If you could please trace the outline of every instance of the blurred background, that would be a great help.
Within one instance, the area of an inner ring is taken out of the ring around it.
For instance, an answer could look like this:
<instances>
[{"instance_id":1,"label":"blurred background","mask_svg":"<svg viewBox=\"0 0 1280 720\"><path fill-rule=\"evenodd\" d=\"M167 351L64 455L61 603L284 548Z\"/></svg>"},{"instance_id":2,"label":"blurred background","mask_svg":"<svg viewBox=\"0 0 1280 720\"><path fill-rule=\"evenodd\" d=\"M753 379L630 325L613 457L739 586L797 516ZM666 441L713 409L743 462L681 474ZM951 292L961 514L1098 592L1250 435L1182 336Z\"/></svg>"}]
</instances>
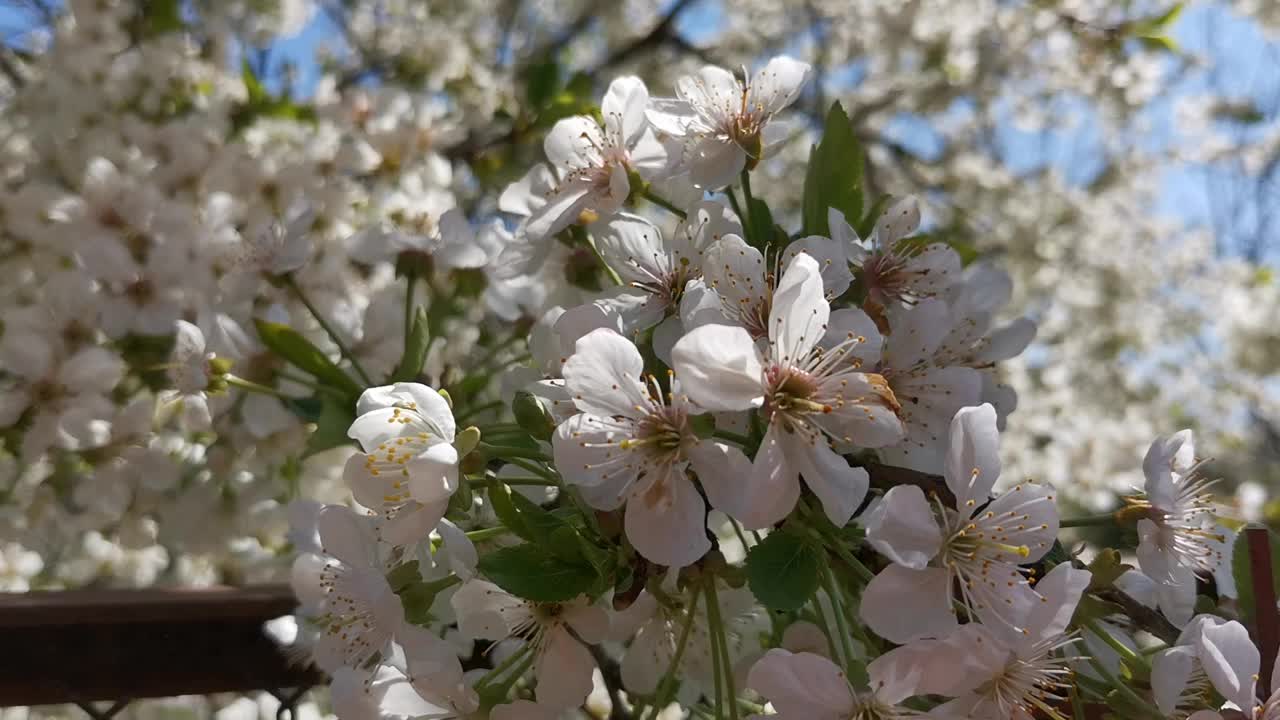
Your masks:
<instances>
[{"instance_id":1,"label":"blurred background","mask_svg":"<svg viewBox=\"0 0 1280 720\"><path fill-rule=\"evenodd\" d=\"M1223 495L1245 519L1280 521L1280 506L1268 501L1280 485L1280 4L1271 0L1171 2L1164 0L228 0L0 0L0 300L15 307L58 266L29 263L33 248L94 240L64 209L99 203L115 181L91 188L85 175L101 157L175 216L182 230L220 243L281 212L296 195L319 205L329 262L346 263L348 238L365 223L460 205L475 219L493 215L500 190L540 158L542 137L555 120L596 102L611 77L638 74L655 95L670 95L674 80L704 64L752 68L774 54L788 53L814 64L814 79L797 105L793 136L768 163L756 189L784 220L795 215L805 162L830 103L839 100L860 129L871 196L917 194L925 207L925 231L971 258L993 258L1013 276L1014 313L1029 313L1040 326L1035 344L1004 370L1019 399L1002 437L1006 480L1034 477L1059 487L1065 514L1106 511L1141 480L1141 458L1153 437L1192 427ZM197 452L161 441L102 462L79 447L7 433L0 459L0 590L258 582L288 578L288 502L299 497L339 500L341 459L319 453L297 467L272 458L298 443L287 428L249 428L259 463L209 444ZM343 307L337 290L330 305L370 354L398 357L399 347L381 348L372 307ZM147 328L131 326L119 335L140 354ZM244 698L233 703L246 718L275 706ZM0 384L11 378L10 356L0 346ZM4 316L6 335L28 319Z\"/></svg>"}]
</instances>

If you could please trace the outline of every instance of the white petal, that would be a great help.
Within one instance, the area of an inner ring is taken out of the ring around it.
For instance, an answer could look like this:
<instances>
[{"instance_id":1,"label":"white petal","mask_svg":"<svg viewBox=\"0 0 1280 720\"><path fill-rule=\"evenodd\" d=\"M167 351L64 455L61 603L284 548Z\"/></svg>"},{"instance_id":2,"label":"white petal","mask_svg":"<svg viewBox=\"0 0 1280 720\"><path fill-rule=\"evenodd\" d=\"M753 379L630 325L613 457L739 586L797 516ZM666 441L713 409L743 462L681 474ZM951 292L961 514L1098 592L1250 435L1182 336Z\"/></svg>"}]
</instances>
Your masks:
<instances>
[{"instance_id":1,"label":"white petal","mask_svg":"<svg viewBox=\"0 0 1280 720\"><path fill-rule=\"evenodd\" d=\"M616 271L625 282L653 282L655 276L662 277L670 269L661 231L649 221L639 216L623 213L598 226L593 226L593 235L600 253L610 267Z\"/></svg>"},{"instance_id":2,"label":"white petal","mask_svg":"<svg viewBox=\"0 0 1280 720\"><path fill-rule=\"evenodd\" d=\"M606 125L616 128L620 133L624 143L629 146L639 139L647 124L645 111L649 98L646 86L640 78L633 76L622 76L616 78L611 82L601 103L601 109Z\"/></svg>"},{"instance_id":3,"label":"white petal","mask_svg":"<svg viewBox=\"0 0 1280 720\"><path fill-rule=\"evenodd\" d=\"M763 399L763 370L757 349L749 334L743 328L724 325L708 325L691 330L672 348L672 362L685 392L701 407L711 410L743 410L757 407Z\"/></svg>"},{"instance_id":4,"label":"white petal","mask_svg":"<svg viewBox=\"0 0 1280 720\"><path fill-rule=\"evenodd\" d=\"M761 301L767 289L765 274L766 267L764 258L760 251L750 246L738 234L727 234L707 248L704 264L706 283L718 293L730 307L752 305Z\"/></svg>"},{"instance_id":5,"label":"white petal","mask_svg":"<svg viewBox=\"0 0 1280 720\"><path fill-rule=\"evenodd\" d=\"M827 443L825 437L808 438L800 433L784 433L780 440L789 463L798 469L806 484L819 499L828 518L838 527L844 527L865 498L869 483L868 473L864 468L851 466L845 458L834 451Z\"/></svg>"},{"instance_id":6,"label":"white petal","mask_svg":"<svg viewBox=\"0 0 1280 720\"><path fill-rule=\"evenodd\" d=\"M872 631L891 642L901 644L920 638L943 636L958 625L952 606L952 591L950 577L946 570L939 568L913 570L893 563L880 572L865 588L860 607L861 617Z\"/></svg>"},{"instance_id":7,"label":"white petal","mask_svg":"<svg viewBox=\"0 0 1280 720\"><path fill-rule=\"evenodd\" d=\"M827 297L835 298L844 294L850 286L853 278L849 268L848 260L844 248L835 241L825 237L815 235L799 239L789 245L783 255L784 263L789 263L802 252L817 260Z\"/></svg>"},{"instance_id":8,"label":"white petal","mask_svg":"<svg viewBox=\"0 0 1280 720\"><path fill-rule=\"evenodd\" d=\"M1217 690L1229 701L1234 703L1248 715L1256 703L1254 690L1260 665L1259 653L1244 626L1234 620L1217 625L1204 627L1198 643L1199 658L1206 674Z\"/></svg>"},{"instance_id":9,"label":"white petal","mask_svg":"<svg viewBox=\"0 0 1280 720\"><path fill-rule=\"evenodd\" d=\"M951 312L944 301L933 299L925 299L910 307L892 306L888 312L889 325L892 330L886 339L882 357L882 366L899 371L908 371L920 363L930 359L952 327Z\"/></svg>"},{"instance_id":10,"label":"white petal","mask_svg":"<svg viewBox=\"0 0 1280 720\"><path fill-rule=\"evenodd\" d=\"M961 409L952 421L949 443L944 470L945 479L956 498L956 508L970 507L986 501L996 480L999 476L1001 467L998 452L999 439L994 408L987 403L980 406Z\"/></svg>"},{"instance_id":11,"label":"white petal","mask_svg":"<svg viewBox=\"0 0 1280 720\"><path fill-rule=\"evenodd\" d=\"M372 543L370 529L366 520L345 507L330 504L321 509L318 516L317 524L324 552L354 567L368 567L372 565Z\"/></svg>"},{"instance_id":12,"label":"white petal","mask_svg":"<svg viewBox=\"0 0 1280 720\"><path fill-rule=\"evenodd\" d=\"M739 515L746 514L750 504L745 502L746 495L743 491L744 481L751 476L752 463L738 447L710 440L702 440L687 450L686 454L692 465L711 505L732 517L740 519Z\"/></svg>"},{"instance_id":13,"label":"white petal","mask_svg":"<svg viewBox=\"0 0 1280 720\"><path fill-rule=\"evenodd\" d=\"M552 440L555 463L567 482L582 486L600 486L610 479L630 483L645 465L638 457L632 457L632 451L620 449L617 444L635 435L635 428L630 422L588 414L579 414L560 424Z\"/></svg>"},{"instance_id":14,"label":"white petal","mask_svg":"<svg viewBox=\"0 0 1280 720\"><path fill-rule=\"evenodd\" d=\"M884 211L877 223L875 231L874 239L879 248L890 249L899 240L907 236L918 228L920 221L920 211L918 202L914 196L908 196L897 201Z\"/></svg>"},{"instance_id":15,"label":"white petal","mask_svg":"<svg viewBox=\"0 0 1280 720\"><path fill-rule=\"evenodd\" d=\"M637 415L637 407L647 408L651 403L640 379L644 371L644 361L636 348L629 340L610 330L602 329L593 331L577 341L575 352L563 366L563 373L567 387L579 408L587 412L603 416L620 415L630 417Z\"/></svg>"},{"instance_id":16,"label":"white petal","mask_svg":"<svg viewBox=\"0 0 1280 720\"><path fill-rule=\"evenodd\" d=\"M1182 693L1186 688L1191 675L1198 661L1197 652L1193 646L1175 646L1156 654L1152 659L1151 679L1152 693L1157 706L1163 715L1172 716Z\"/></svg>"},{"instance_id":17,"label":"white petal","mask_svg":"<svg viewBox=\"0 0 1280 720\"><path fill-rule=\"evenodd\" d=\"M825 295L817 261L804 253L794 258L784 273L775 292L769 318L768 332L772 355L775 361L790 364L802 362L826 333L830 311Z\"/></svg>"},{"instance_id":18,"label":"white petal","mask_svg":"<svg viewBox=\"0 0 1280 720\"><path fill-rule=\"evenodd\" d=\"M554 707L567 708L581 705L593 688L592 673L595 666L589 651L563 629L552 629L545 635L545 642L536 658L534 670L537 683L535 693L539 703Z\"/></svg>"},{"instance_id":19,"label":"white petal","mask_svg":"<svg viewBox=\"0 0 1280 720\"><path fill-rule=\"evenodd\" d=\"M771 649L753 665L748 676L747 685L771 703L781 718L824 720L841 720L850 716L853 710L853 698L847 681L841 669L825 657L809 653L793 653L780 649Z\"/></svg>"},{"instance_id":20,"label":"white petal","mask_svg":"<svg viewBox=\"0 0 1280 720\"><path fill-rule=\"evenodd\" d=\"M849 358L859 363L862 368L872 370L878 365L884 340L875 324L867 314L859 308L851 307L832 310L829 318L827 331L822 341L823 348L830 348L842 343L857 343L845 352Z\"/></svg>"},{"instance_id":21,"label":"white petal","mask_svg":"<svg viewBox=\"0 0 1280 720\"><path fill-rule=\"evenodd\" d=\"M454 447L446 443L436 443L423 452L412 458L405 467L408 472L409 490L414 499L425 504L445 503L458 487L458 454Z\"/></svg>"},{"instance_id":22,"label":"white petal","mask_svg":"<svg viewBox=\"0 0 1280 720\"><path fill-rule=\"evenodd\" d=\"M705 522L706 506L681 469L677 469L666 477L655 481L647 491L634 494L627 503L624 522L627 537L638 552L650 562L671 567L684 567L693 563L711 549Z\"/></svg>"},{"instance_id":23,"label":"white petal","mask_svg":"<svg viewBox=\"0 0 1280 720\"><path fill-rule=\"evenodd\" d=\"M514 597L487 581L473 579L462 584L449 600L456 614L460 631L467 637L474 639L501 640L506 638L530 616L525 602Z\"/></svg>"},{"instance_id":24,"label":"white petal","mask_svg":"<svg viewBox=\"0 0 1280 720\"><path fill-rule=\"evenodd\" d=\"M708 191L715 191L732 184L746 166L747 158L746 151L739 145L731 140L711 136L707 136L695 144L692 150L693 158L690 162L690 178L696 187Z\"/></svg>"},{"instance_id":25,"label":"white petal","mask_svg":"<svg viewBox=\"0 0 1280 720\"><path fill-rule=\"evenodd\" d=\"M767 115L772 115L791 105L799 95L807 81L811 71L810 65L785 55L772 58L765 66L755 74L750 83L750 96L747 101L750 106L760 106Z\"/></svg>"},{"instance_id":26,"label":"white petal","mask_svg":"<svg viewBox=\"0 0 1280 720\"><path fill-rule=\"evenodd\" d=\"M936 554L941 546L942 537L931 507L922 490L915 485L902 485L890 489L883 498L865 517L866 539L880 552L894 562L916 570L923 569Z\"/></svg>"},{"instance_id":27,"label":"white petal","mask_svg":"<svg viewBox=\"0 0 1280 720\"><path fill-rule=\"evenodd\" d=\"M610 620L609 615L602 607L582 602L567 607L564 616L565 620L584 642L595 644L603 642L609 635L610 629Z\"/></svg>"},{"instance_id":28,"label":"white petal","mask_svg":"<svg viewBox=\"0 0 1280 720\"><path fill-rule=\"evenodd\" d=\"M762 529L770 526L787 516L795 506L800 494L799 471L788 459L779 441L784 431L778 429L776 424L771 424L752 463L750 472L738 481L737 496L731 501L719 500L717 507L738 521L747 529Z\"/></svg>"},{"instance_id":29,"label":"white petal","mask_svg":"<svg viewBox=\"0 0 1280 720\"><path fill-rule=\"evenodd\" d=\"M1030 631L1032 636L1037 636L1041 639L1046 639L1064 634L1084 591L1088 586L1092 576L1089 571L1075 569L1068 563L1062 563L1056 566L1037 583L1035 589L1044 598L1044 602L1035 604L1030 615L1024 624Z\"/></svg>"}]
</instances>

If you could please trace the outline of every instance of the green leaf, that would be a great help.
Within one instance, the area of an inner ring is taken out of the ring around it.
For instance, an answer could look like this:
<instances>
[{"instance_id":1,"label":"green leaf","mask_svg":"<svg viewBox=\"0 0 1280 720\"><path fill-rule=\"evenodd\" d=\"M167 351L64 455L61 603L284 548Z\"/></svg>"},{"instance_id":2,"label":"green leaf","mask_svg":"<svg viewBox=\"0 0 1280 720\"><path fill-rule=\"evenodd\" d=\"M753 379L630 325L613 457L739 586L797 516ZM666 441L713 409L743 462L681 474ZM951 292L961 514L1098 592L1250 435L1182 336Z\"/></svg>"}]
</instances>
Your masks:
<instances>
[{"instance_id":1,"label":"green leaf","mask_svg":"<svg viewBox=\"0 0 1280 720\"><path fill-rule=\"evenodd\" d=\"M552 57L540 62L534 63L527 68L524 74L525 92L526 102L530 108L539 109L543 107L552 100L559 85L560 75L560 67L557 61Z\"/></svg>"},{"instance_id":2,"label":"green leaf","mask_svg":"<svg viewBox=\"0 0 1280 720\"><path fill-rule=\"evenodd\" d=\"M835 102L826 116L822 140L812 148L804 182L802 203L803 235L817 235L830 236L827 215L830 207L840 210L851 223L863 216L863 150L855 135L855 129L839 102Z\"/></svg>"},{"instance_id":3,"label":"green leaf","mask_svg":"<svg viewBox=\"0 0 1280 720\"><path fill-rule=\"evenodd\" d=\"M518 536L532 543L549 544L552 533L559 528L568 527L567 522L529 500L499 481L489 486L488 496L495 513L505 526Z\"/></svg>"},{"instance_id":4,"label":"green leaf","mask_svg":"<svg viewBox=\"0 0 1280 720\"><path fill-rule=\"evenodd\" d=\"M762 250L771 245L781 246L786 244L788 240L783 232L779 238L780 231L776 227L769 207L762 199L752 197L749 203L746 232L748 240L752 246Z\"/></svg>"},{"instance_id":5,"label":"green leaf","mask_svg":"<svg viewBox=\"0 0 1280 720\"><path fill-rule=\"evenodd\" d=\"M1177 54L1181 50L1176 42L1167 35L1155 34L1138 36L1138 40L1146 49L1154 51L1164 51Z\"/></svg>"},{"instance_id":6,"label":"green leaf","mask_svg":"<svg viewBox=\"0 0 1280 720\"><path fill-rule=\"evenodd\" d=\"M179 31L185 28L181 13L181 2L177 0L146 0L143 10L144 33L146 37L153 38L171 32Z\"/></svg>"},{"instance_id":7,"label":"green leaf","mask_svg":"<svg viewBox=\"0 0 1280 720\"><path fill-rule=\"evenodd\" d=\"M1254 590L1253 569L1253 559L1250 552L1246 528L1237 537L1232 552L1232 570L1239 597L1239 604L1242 618L1246 620L1246 624L1252 624L1257 612ZM1268 535L1270 543L1271 567L1272 578L1278 595L1280 595L1280 536L1268 529ZM1263 527L1253 523L1250 527Z\"/></svg>"},{"instance_id":8,"label":"green leaf","mask_svg":"<svg viewBox=\"0 0 1280 720\"><path fill-rule=\"evenodd\" d=\"M300 369L310 374L323 383L338 389L354 398L362 392L362 387L302 335L287 325L260 320L254 320L261 340L274 353Z\"/></svg>"},{"instance_id":9,"label":"green leaf","mask_svg":"<svg viewBox=\"0 0 1280 720\"><path fill-rule=\"evenodd\" d=\"M501 548L482 556L477 567L483 575L503 589L519 597L536 602L557 602L570 600L589 591L599 580L599 575L591 565L568 562L549 550L536 545L526 543L519 545Z\"/></svg>"},{"instance_id":10,"label":"green leaf","mask_svg":"<svg viewBox=\"0 0 1280 720\"><path fill-rule=\"evenodd\" d=\"M746 567L749 587L757 599L770 610L788 611L798 609L812 597L819 585L822 562L821 553L811 540L797 533L785 529L769 535L759 544L752 547L747 554Z\"/></svg>"},{"instance_id":11,"label":"green leaf","mask_svg":"<svg viewBox=\"0 0 1280 720\"><path fill-rule=\"evenodd\" d=\"M317 428L307 440L306 454L311 455L335 447L350 443L348 431L355 419L354 404L341 401L328 394L320 394L320 412L315 421Z\"/></svg>"},{"instance_id":12,"label":"green leaf","mask_svg":"<svg viewBox=\"0 0 1280 720\"><path fill-rule=\"evenodd\" d=\"M427 313L424 308L418 307L414 314L411 330L401 358L390 378L391 382L411 381L416 380L420 372L427 354L430 337Z\"/></svg>"}]
</instances>

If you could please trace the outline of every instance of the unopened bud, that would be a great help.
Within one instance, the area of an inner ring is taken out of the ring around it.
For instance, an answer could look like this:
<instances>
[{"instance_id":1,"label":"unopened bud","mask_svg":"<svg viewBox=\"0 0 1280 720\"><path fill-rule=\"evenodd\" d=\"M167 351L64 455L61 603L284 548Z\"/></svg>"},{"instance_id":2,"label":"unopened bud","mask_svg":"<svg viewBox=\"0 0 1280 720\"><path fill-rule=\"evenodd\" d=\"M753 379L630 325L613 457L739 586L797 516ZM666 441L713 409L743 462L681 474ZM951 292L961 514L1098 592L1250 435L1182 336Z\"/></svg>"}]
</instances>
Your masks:
<instances>
[{"instance_id":1,"label":"unopened bud","mask_svg":"<svg viewBox=\"0 0 1280 720\"><path fill-rule=\"evenodd\" d=\"M213 357L208 360L208 371L211 376L221 376L227 374L232 368L234 364L234 360L230 358L220 357Z\"/></svg>"},{"instance_id":2,"label":"unopened bud","mask_svg":"<svg viewBox=\"0 0 1280 720\"><path fill-rule=\"evenodd\" d=\"M463 458L470 454L478 445L481 439L481 432L476 426L469 426L455 436L454 445L460 458Z\"/></svg>"},{"instance_id":3,"label":"unopened bud","mask_svg":"<svg viewBox=\"0 0 1280 720\"><path fill-rule=\"evenodd\" d=\"M512 405L512 411L518 425L533 438L543 441L550 441L556 427L556 422L542 400L528 391L522 391L516 392Z\"/></svg>"}]
</instances>

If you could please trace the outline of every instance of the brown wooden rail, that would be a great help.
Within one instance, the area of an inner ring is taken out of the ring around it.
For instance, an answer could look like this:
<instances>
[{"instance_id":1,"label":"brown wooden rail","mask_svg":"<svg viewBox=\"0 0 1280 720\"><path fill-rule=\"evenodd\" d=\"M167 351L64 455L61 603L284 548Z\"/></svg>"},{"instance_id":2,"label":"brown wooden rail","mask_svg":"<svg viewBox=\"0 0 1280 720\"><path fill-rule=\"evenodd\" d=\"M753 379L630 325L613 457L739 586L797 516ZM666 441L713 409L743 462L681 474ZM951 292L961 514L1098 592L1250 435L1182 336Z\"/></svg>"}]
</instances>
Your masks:
<instances>
[{"instance_id":1,"label":"brown wooden rail","mask_svg":"<svg viewBox=\"0 0 1280 720\"><path fill-rule=\"evenodd\" d=\"M309 687L323 680L314 669L293 664L262 631L263 622L293 612L296 602L287 584L236 588L93 590L0 594L0 706L117 701L168 696Z\"/></svg>"}]
</instances>

